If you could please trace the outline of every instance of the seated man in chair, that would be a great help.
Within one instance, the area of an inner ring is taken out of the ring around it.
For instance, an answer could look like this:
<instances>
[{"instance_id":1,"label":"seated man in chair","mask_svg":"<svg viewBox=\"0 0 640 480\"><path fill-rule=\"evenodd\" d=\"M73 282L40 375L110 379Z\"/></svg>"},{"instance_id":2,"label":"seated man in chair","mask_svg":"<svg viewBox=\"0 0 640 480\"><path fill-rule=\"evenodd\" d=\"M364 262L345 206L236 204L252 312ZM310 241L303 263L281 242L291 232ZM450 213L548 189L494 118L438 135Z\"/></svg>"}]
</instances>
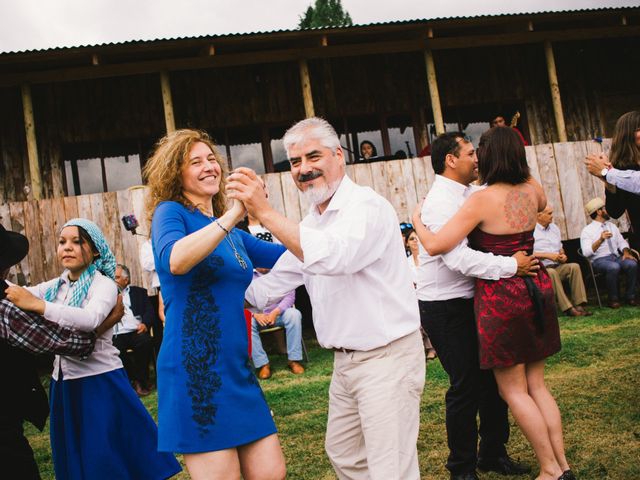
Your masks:
<instances>
[{"instance_id":1,"label":"seated man in chair","mask_svg":"<svg viewBox=\"0 0 640 480\"><path fill-rule=\"evenodd\" d=\"M271 370L268 357L262 345L260 334L261 330L279 326L285 328L288 360L288 366L293 374L304 374L304 367L299 363L302 359L302 314L294 307L295 299L295 290L286 295L277 305L265 308L263 312L252 314L252 358L254 365L258 370L257 377L263 380L271 377ZM254 272L254 279L269 270L259 269L261 272Z\"/></svg>"},{"instance_id":2,"label":"seated man in chair","mask_svg":"<svg viewBox=\"0 0 640 480\"><path fill-rule=\"evenodd\" d=\"M560 230L553 222L553 209L548 203L546 208L538 214L537 224L534 231L534 255L543 262L551 279L558 307L568 316L588 316L592 314L583 307L587 302L586 291L579 263L567 263L567 257L562 246ZM568 283L570 296L565 291L564 281Z\"/></svg>"},{"instance_id":3,"label":"seated man in chair","mask_svg":"<svg viewBox=\"0 0 640 480\"><path fill-rule=\"evenodd\" d=\"M150 394L149 375L149 365L152 355L153 341L148 330L157 323L157 316L145 289L130 285L130 273L128 267L118 264L116 270L115 279L121 291L125 312L121 322L114 330L113 344L119 349L122 362L134 389L140 397ZM128 353L128 349L133 351Z\"/></svg>"},{"instance_id":4,"label":"seated man in chair","mask_svg":"<svg viewBox=\"0 0 640 480\"><path fill-rule=\"evenodd\" d=\"M633 255L628 243L622 236L618 228L612 223L606 209L604 200L600 198L594 198L586 204L585 209L592 219L592 222L583 228L580 239L582 251L585 257L591 261L594 271L605 273L609 300L608 305L611 309L621 307L618 286L619 275L625 275L627 280L625 300L628 305L638 306L635 295L637 276L637 260Z\"/></svg>"}]
</instances>

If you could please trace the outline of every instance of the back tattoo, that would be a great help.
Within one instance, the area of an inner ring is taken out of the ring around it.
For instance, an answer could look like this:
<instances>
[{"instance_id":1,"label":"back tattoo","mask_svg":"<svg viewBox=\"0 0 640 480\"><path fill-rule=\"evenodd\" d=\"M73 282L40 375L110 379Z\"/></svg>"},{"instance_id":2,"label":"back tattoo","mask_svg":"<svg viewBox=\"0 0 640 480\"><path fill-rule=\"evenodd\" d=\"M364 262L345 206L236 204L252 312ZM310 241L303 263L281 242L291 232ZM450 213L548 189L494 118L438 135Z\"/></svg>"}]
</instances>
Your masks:
<instances>
[{"instance_id":1,"label":"back tattoo","mask_svg":"<svg viewBox=\"0 0 640 480\"><path fill-rule=\"evenodd\" d=\"M528 194L518 190L512 190L507 195L505 201L505 217L510 227L520 231L526 231L535 228L537 208L531 198Z\"/></svg>"}]
</instances>

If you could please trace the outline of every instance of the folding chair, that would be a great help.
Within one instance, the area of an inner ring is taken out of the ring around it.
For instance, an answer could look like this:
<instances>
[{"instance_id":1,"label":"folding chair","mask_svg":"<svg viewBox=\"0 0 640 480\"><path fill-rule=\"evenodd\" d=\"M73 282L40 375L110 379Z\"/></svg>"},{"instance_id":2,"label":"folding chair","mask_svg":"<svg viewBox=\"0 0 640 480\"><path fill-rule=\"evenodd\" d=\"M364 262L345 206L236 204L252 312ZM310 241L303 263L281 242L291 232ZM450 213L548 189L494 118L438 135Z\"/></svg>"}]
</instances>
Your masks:
<instances>
[{"instance_id":1,"label":"folding chair","mask_svg":"<svg viewBox=\"0 0 640 480\"><path fill-rule=\"evenodd\" d=\"M275 333L282 330L284 336L286 333L284 326L274 326L267 328L259 330L260 335L265 334L271 333ZM308 354L305 343L303 337L301 337L301 342L303 354L304 361L308 363L309 359L308 358Z\"/></svg>"},{"instance_id":2,"label":"folding chair","mask_svg":"<svg viewBox=\"0 0 640 480\"><path fill-rule=\"evenodd\" d=\"M595 272L593 268L592 263L589 258L585 256L580 248L577 251L578 255L583 258L586 262L589 268L590 277L593 283L595 289L598 302L600 308L602 308L601 298L600 297L597 283L597 279L605 274L601 273Z\"/></svg>"}]
</instances>

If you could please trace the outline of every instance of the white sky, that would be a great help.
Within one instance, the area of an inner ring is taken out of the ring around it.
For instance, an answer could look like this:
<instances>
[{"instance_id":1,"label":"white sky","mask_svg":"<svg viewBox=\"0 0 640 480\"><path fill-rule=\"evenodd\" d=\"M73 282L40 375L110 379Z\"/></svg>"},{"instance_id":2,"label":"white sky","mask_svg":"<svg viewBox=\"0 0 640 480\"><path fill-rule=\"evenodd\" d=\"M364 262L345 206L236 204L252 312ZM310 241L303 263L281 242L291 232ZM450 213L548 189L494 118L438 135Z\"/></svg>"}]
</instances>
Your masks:
<instances>
[{"instance_id":1,"label":"white sky","mask_svg":"<svg viewBox=\"0 0 640 480\"><path fill-rule=\"evenodd\" d=\"M296 28L299 16L314 0L0 0L0 52L17 51L67 46L89 45L112 42L191 36L211 35ZM565 10L570 9L630 6L640 6L640 0L518 0L510 2L501 0L343 0L342 3L356 24L425 18Z\"/></svg>"}]
</instances>

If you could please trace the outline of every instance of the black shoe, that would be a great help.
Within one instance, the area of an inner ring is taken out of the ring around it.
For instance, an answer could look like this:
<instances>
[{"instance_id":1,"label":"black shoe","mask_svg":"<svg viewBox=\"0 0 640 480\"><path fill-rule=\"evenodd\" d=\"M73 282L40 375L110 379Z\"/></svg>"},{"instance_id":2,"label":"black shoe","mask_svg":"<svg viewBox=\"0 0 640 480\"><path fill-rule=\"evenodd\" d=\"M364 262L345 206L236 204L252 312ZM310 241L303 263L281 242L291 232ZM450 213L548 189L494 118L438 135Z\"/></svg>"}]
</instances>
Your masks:
<instances>
[{"instance_id":1,"label":"black shoe","mask_svg":"<svg viewBox=\"0 0 640 480\"><path fill-rule=\"evenodd\" d=\"M563 473L559 478L558 480L577 480L575 476L571 470L567 470L563 472Z\"/></svg>"},{"instance_id":2,"label":"black shoe","mask_svg":"<svg viewBox=\"0 0 640 480\"><path fill-rule=\"evenodd\" d=\"M453 480L479 480L479 478L474 470L473 472L471 472L460 474L451 474L450 479Z\"/></svg>"},{"instance_id":3,"label":"black shoe","mask_svg":"<svg viewBox=\"0 0 640 480\"><path fill-rule=\"evenodd\" d=\"M478 459L477 465L478 469L485 472L490 471L496 472L502 475L521 475L531 473L531 468L527 465L515 462L507 455L491 459Z\"/></svg>"}]
</instances>

